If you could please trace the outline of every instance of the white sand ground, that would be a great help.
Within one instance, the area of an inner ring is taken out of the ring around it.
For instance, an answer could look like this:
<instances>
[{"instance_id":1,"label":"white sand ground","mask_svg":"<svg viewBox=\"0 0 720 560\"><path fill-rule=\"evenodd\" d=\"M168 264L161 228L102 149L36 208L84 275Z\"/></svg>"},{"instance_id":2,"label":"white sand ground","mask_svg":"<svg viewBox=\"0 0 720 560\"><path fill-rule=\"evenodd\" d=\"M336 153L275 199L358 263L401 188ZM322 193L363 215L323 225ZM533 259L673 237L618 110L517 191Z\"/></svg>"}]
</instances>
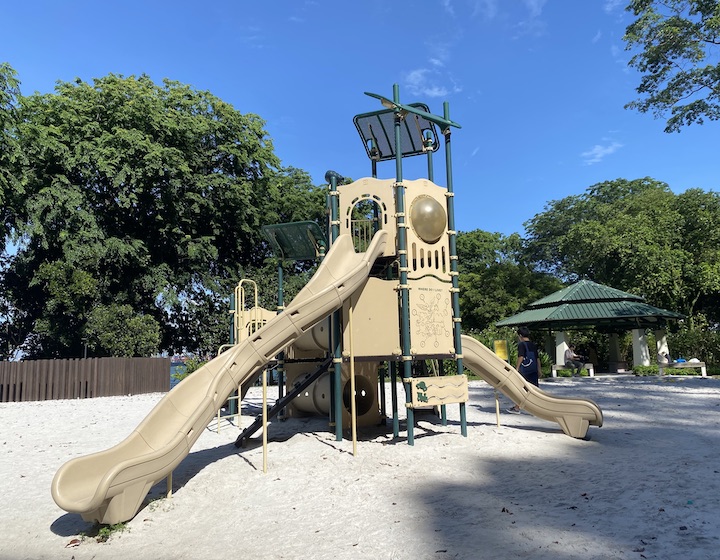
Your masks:
<instances>
[{"instance_id":1,"label":"white sand ground","mask_svg":"<svg viewBox=\"0 0 720 560\"><path fill-rule=\"evenodd\" d=\"M357 458L352 455L352 441L336 442L324 419L293 420L270 425L269 472L262 473L262 448L257 440L241 451L232 446L239 429L225 424L219 433L208 428L174 475L174 497L154 500L107 542L77 538L92 526L56 507L49 492L55 470L70 458L110 447L128 435L160 398L161 394L80 400L0 404L0 559L193 559L216 558L289 559L615 559L715 559L720 557L720 379L598 377L544 382L542 388L556 395L591 398L604 410L605 426L590 429L591 441L570 439L554 424L526 415L501 414L502 427L496 425L493 390L483 382L471 382L471 398L467 406L468 438L460 436L458 405L448 407L449 424L443 427L436 417L420 418L414 447L406 445L404 426L399 440L382 430L361 432ZM249 415L259 412L260 392L254 387L243 407ZM156 486L150 497L162 497L163 485Z\"/></svg>"}]
</instances>

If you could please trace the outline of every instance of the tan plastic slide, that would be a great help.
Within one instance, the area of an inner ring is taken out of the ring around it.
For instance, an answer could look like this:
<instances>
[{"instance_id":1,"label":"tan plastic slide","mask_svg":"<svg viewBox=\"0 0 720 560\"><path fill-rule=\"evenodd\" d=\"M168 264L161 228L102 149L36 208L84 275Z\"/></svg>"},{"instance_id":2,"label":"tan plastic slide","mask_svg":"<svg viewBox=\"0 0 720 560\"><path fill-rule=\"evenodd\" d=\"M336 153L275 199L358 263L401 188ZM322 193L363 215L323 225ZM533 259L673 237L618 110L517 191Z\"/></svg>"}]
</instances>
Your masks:
<instances>
[{"instance_id":1,"label":"tan plastic slide","mask_svg":"<svg viewBox=\"0 0 720 560\"><path fill-rule=\"evenodd\" d=\"M70 460L58 470L52 482L51 493L57 505L69 512L81 514L84 520L112 524L131 519L139 510L145 497L153 485L162 480L186 457L202 432L228 398L242 383L303 333L341 307L345 300L365 284L375 259L384 251L388 232L379 231L365 253L356 254L350 235L341 235L333 245L313 277L281 315L274 318L249 338L214 359L173 388L126 439L110 449Z\"/></svg>"},{"instance_id":2,"label":"tan plastic slide","mask_svg":"<svg viewBox=\"0 0 720 560\"><path fill-rule=\"evenodd\" d=\"M521 408L541 419L557 422L566 435L576 438L585 438L590 425L601 427L603 423L602 412L596 403L591 400L566 398L551 396L526 381L519 372L474 338L462 335L463 364L512 400Z\"/></svg>"}]
</instances>

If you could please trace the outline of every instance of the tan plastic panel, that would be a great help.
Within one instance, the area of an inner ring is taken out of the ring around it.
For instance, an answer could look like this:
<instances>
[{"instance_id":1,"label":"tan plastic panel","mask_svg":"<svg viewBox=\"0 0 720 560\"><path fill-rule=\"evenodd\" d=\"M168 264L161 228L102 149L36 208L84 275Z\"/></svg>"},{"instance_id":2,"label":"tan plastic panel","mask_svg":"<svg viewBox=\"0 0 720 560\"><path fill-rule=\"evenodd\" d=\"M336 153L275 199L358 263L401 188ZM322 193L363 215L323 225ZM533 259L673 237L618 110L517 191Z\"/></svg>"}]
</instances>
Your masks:
<instances>
[{"instance_id":1,"label":"tan plastic panel","mask_svg":"<svg viewBox=\"0 0 720 560\"><path fill-rule=\"evenodd\" d=\"M463 403L467 402L469 396L468 387L468 381L465 375L418 377L410 379L411 386L412 404L413 408L444 405L455 403Z\"/></svg>"},{"instance_id":2,"label":"tan plastic panel","mask_svg":"<svg viewBox=\"0 0 720 560\"><path fill-rule=\"evenodd\" d=\"M423 198L429 198L435 200L445 211L445 217L447 221L447 204L446 195L447 189L441 187L426 179L419 179L410 181L404 181L405 191L405 200L407 231L408 265L410 269L407 276L411 279L417 279L427 275L432 275L444 281L450 281L450 263L449 240L447 233L447 222L445 223L444 232L436 242L430 243L423 240L414 226L412 216L413 203Z\"/></svg>"},{"instance_id":3,"label":"tan plastic panel","mask_svg":"<svg viewBox=\"0 0 720 560\"><path fill-rule=\"evenodd\" d=\"M451 284L443 282L433 277L425 277L421 279L409 281L410 291L409 295L411 352L416 355L431 355L454 354L451 293Z\"/></svg>"},{"instance_id":4,"label":"tan plastic panel","mask_svg":"<svg viewBox=\"0 0 720 560\"><path fill-rule=\"evenodd\" d=\"M384 280L376 278L369 278L363 290L355 294L344 303L343 310L344 325L343 338L343 347L347 353L351 347L349 322L348 317L350 304L353 304L353 338L352 345L355 356L360 357L392 358L401 354L399 318L398 309L399 305L397 288L398 280Z\"/></svg>"},{"instance_id":5,"label":"tan plastic panel","mask_svg":"<svg viewBox=\"0 0 720 560\"><path fill-rule=\"evenodd\" d=\"M394 179L362 178L348 185L338 186L339 199L338 204L339 208L340 230L341 234L352 234L351 220L353 207L361 200L370 200L377 204L381 212L379 228L388 232L389 237L383 253L384 256L394 256L396 252L396 235L397 229L396 224L394 194Z\"/></svg>"}]
</instances>

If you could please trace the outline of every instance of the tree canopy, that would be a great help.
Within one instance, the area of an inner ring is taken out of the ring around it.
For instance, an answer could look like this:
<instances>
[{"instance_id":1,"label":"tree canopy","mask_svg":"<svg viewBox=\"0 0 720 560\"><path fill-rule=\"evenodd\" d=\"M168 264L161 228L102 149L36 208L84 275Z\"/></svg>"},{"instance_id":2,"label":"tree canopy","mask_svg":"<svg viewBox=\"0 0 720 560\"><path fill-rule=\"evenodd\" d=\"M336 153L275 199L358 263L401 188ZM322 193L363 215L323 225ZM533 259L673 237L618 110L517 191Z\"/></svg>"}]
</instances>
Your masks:
<instances>
[{"instance_id":1,"label":"tree canopy","mask_svg":"<svg viewBox=\"0 0 720 560\"><path fill-rule=\"evenodd\" d=\"M524 257L523 241L517 233L506 237L499 233L492 233L480 230L476 230L469 232L459 232L457 239L457 248L459 263L460 304L464 328L470 331L477 332L492 326L498 320L517 313L530 303L561 288L561 282L548 274L535 270Z\"/></svg>"},{"instance_id":2,"label":"tree canopy","mask_svg":"<svg viewBox=\"0 0 720 560\"><path fill-rule=\"evenodd\" d=\"M714 313L717 321L717 303L720 296L720 197L717 193L691 189L678 195L671 192L667 184L648 178L643 179L606 181L589 187L584 194L550 202L544 210L526 223L529 256L545 270L571 282L585 278L645 297L650 303L691 316L699 312Z\"/></svg>"},{"instance_id":3,"label":"tree canopy","mask_svg":"<svg viewBox=\"0 0 720 560\"><path fill-rule=\"evenodd\" d=\"M626 8L638 18L627 27L624 38L627 49L640 49L628 63L643 74L637 90L641 97L625 106L644 112L652 111L657 117L663 117L670 112L664 132L679 132L683 126L703 123L705 119L717 120L720 116L720 1L716 0L632 0Z\"/></svg>"},{"instance_id":4,"label":"tree canopy","mask_svg":"<svg viewBox=\"0 0 720 560\"><path fill-rule=\"evenodd\" d=\"M11 168L17 163L20 155L17 139L14 133L17 122L17 103L19 95L19 83L15 70L6 63L0 63L0 208L2 212L0 219L0 253L4 251L6 239L12 224L11 200L21 192L21 185Z\"/></svg>"},{"instance_id":5,"label":"tree canopy","mask_svg":"<svg viewBox=\"0 0 720 560\"><path fill-rule=\"evenodd\" d=\"M19 118L9 126L22 158L2 159L1 175L19 178L19 195L8 206L12 214L11 237L18 250L8 260L3 279L7 306L13 317L6 329L29 356L79 356L84 341L96 352L142 355L153 349L211 351L227 339L227 298L238 280L264 265L270 254L259 228L268 223L321 218L324 207L324 192L314 187L305 171L282 167L259 116L241 113L211 94L168 80L157 86L148 76L126 77L112 74L89 83L80 80L58 83L53 94L15 95L14 74L5 67L0 80L0 103L11 103ZM114 344L110 339L121 340L134 328L136 347L125 342ZM159 336L141 336L158 331Z\"/></svg>"}]
</instances>

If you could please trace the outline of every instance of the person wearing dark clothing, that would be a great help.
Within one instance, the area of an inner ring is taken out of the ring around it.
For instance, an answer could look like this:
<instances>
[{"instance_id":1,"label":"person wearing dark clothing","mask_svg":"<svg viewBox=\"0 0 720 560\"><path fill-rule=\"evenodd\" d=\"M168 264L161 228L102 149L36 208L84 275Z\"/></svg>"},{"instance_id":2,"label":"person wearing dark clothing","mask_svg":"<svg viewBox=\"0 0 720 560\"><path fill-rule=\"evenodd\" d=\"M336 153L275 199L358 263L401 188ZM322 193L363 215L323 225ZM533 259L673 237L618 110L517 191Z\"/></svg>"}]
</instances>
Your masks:
<instances>
[{"instance_id":1,"label":"person wearing dark clothing","mask_svg":"<svg viewBox=\"0 0 720 560\"><path fill-rule=\"evenodd\" d=\"M518 356L516 368L526 381L536 386L539 386L539 378L542 374L538 351L535 343L530 340L530 330L526 327L521 327L517 330L518 338ZM516 405L508 410L508 412L519 414L520 408Z\"/></svg>"}]
</instances>

